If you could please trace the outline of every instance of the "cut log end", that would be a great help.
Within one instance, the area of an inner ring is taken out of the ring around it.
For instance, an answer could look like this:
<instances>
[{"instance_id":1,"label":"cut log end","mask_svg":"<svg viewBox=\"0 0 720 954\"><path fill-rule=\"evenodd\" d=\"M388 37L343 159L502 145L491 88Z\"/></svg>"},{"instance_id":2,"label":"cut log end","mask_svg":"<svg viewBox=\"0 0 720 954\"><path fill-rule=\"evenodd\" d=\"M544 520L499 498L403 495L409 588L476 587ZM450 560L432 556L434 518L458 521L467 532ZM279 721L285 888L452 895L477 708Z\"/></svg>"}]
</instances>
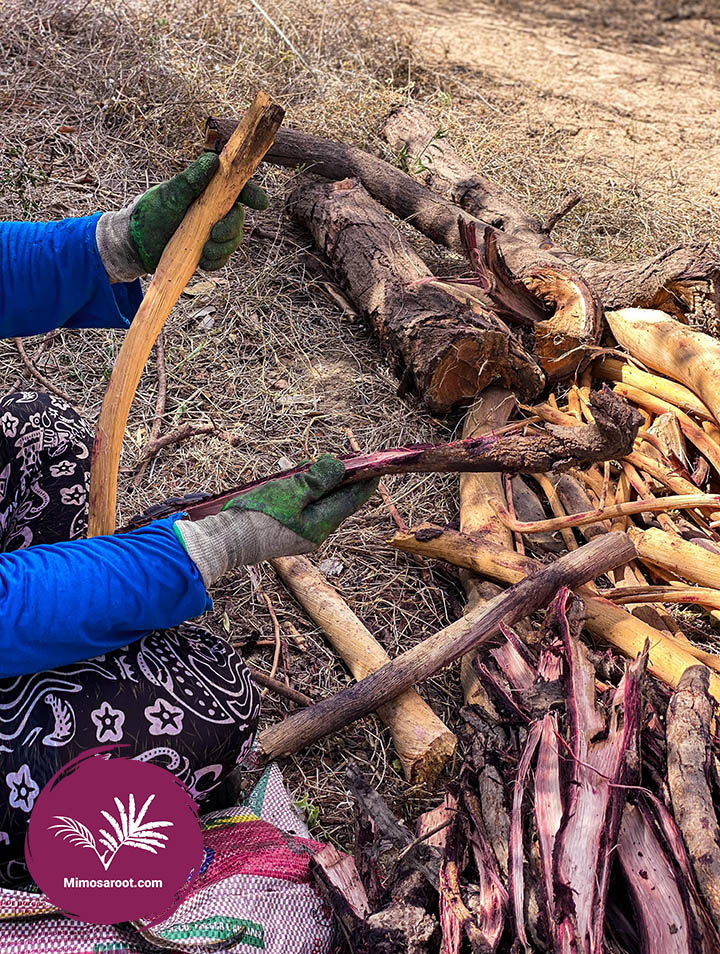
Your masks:
<instances>
[{"instance_id":1,"label":"cut log end","mask_svg":"<svg viewBox=\"0 0 720 954\"><path fill-rule=\"evenodd\" d=\"M540 267L524 275L525 284L552 312L552 318L535 323L535 352L540 365L550 381L566 378L575 373L587 356L587 346L596 344L601 333L602 315L600 305L588 287L567 269L557 266L552 268Z\"/></svg>"}]
</instances>

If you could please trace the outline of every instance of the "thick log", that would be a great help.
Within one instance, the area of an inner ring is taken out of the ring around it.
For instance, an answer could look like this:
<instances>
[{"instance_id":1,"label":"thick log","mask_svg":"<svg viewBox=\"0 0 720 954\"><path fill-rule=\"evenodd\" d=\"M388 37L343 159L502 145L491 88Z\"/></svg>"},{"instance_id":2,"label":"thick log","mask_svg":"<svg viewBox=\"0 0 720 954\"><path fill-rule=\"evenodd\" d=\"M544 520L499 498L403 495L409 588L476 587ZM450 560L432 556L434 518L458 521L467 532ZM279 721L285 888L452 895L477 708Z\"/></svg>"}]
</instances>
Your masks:
<instances>
[{"instance_id":1,"label":"thick log","mask_svg":"<svg viewBox=\"0 0 720 954\"><path fill-rule=\"evenodd\" d=\"M495 183L480 174L461 159L445 137L438 136L438 126L418 108L404 107L391 114L385 127L385 135L391 146L402 153L410 172L414 173L440 196L457 204L467 214L489 223L530 247L543 249L551 260L564 262L578 273L600 299L606 309L626 306L675 308L686 312L691 301L686 285L700 281L716 281L720 270L720 260L715 250L706 245L675 246L635 264L604 263L578 256L554 243L549 233L548 222L532 216L512 197Z\"/></svg>"},{"instance_id":2,"label":"thick log","mask_svg":"<svg viewBox=\"0 0 720 954\"><path fill-rule=\"evenodd\" d=\"M691 390L713 414L716 422L720 422L720 343L716 338L695 330L659 311L635 308L624 308L606 313L606 319L617 342L635 358L650 368L679 382Z\"/></svg>"},{"instance_id":3,"label":"thick log","mask_svg":"<svg viewBox=\"0 0 720 954\"><path fill-rule=\"evenodd\" d=\"M344 660L356 680L360 680L390 661L389 655L312 562L302 555L275 559L272 564L286 586L315 623L322 629L333 647ZM390 729L395 747L406 777L411 784L432 787L456 748L457 739L415 690L410 690L379 709L377 714Z\"/></svg>"},{"instance_id":4,"label":"thick log","mask_svg":"<svg viewBox=\"0 0 720 954\"><path fill-rule=\"evenodd\" d=\"M354 178L332 183L302 179L288 199L288 212L310 232L317 245L326 253L342 286L373 327L404 390L413 389L433 412L443 412L474 397L482 389L497 380L526 397L537 395L544 385L544 377L533 358L516 341L505 324L487 308L420 280L433 277L420 257L387 219L384 211Z\"/></svg>"},{"instance_id":5,"label":"thick log","mask_svg":"<svg viewBox=\"0 0 720 954\"><path fill-rule=\"evenodd\" d=\"M720 930L720 830L715 812L709 778L711 769L711 723L713 719L713 706L708 695L710 674L706 667L696 666L686 671L670 701L667 712L668 779L674 815L685 842L698 884L716 928Z\"/></svg>"},{"instance_id":6,"label":"thick log","mask_svg":"<svg viewBox=\"0 0 720 954\"><path fill-rule=\"evenodd\" d=\"M625 534L611 533L561 558L532 577L524 579L489 602L429 638L351 687L320 703L304 710L261 733L259 743L262 753L271 757L292 753L350 724L463 656L498 632L501 622L510 625L547 605L560 586L576 587L635 557L634 548Z\"/></svg>"},{"instance_id":7,"label":"thick log","mask_svg":"<svg viewBox=\"0 0 720 954\"><path fill-rule=\"evenodd\" d=\"M585 629L596 638L611 645L624 655L633 659L643 652L646 641L650 644L648 668L651 673L671 687L676 686L683 672L689 667L697 664L704 651L670 636L629 614L625 609L602 598L596 590L587 587L578 590L584 601L586 614ZM487 544L481 537L471 537L457 531L427 526L415 528L411 533L396 533L389 543L397 549L434 559L440 559L500 582L515 584L527 576L531 577L543 569L543 564L528 557ZM712 674L710 692L720 704L720 675ZM593 543L607 539L599 536Z\"/></svg>"},{"instance_id":8,"label":"thick log","mask_svg":"<svg viewBox=\"0 0 720 954\"><path fill-rule=\"evenodd\" d=\"M538 234L522 224L534 222L532 217L503 205L498 216L491 207L501 200L501 190L495 185L493 196L467 210L422 185L396 167L360 149L326 140L297 130L282 129L266 158L268 162L292 168L301 166L329 179L358 178L373 197L400 218L406 220L434 241L459 252L464 251L457 220L482 228L496 224L506 227L501 231L503 252L513 270L518 271L528 259L544 257L550 266L562 263L577 272L578 280L589 284L605 309L626 307L629 303L638 307L688 308L688 286L698 282L717 283L720 267L717 251L706 245L674 246L636 263L605 263L583 258L552 243L542 225ZM217 151L221 149L236 125L237 120L212 117L207 122L206 147Z\"/></svg>"}]
</instances>

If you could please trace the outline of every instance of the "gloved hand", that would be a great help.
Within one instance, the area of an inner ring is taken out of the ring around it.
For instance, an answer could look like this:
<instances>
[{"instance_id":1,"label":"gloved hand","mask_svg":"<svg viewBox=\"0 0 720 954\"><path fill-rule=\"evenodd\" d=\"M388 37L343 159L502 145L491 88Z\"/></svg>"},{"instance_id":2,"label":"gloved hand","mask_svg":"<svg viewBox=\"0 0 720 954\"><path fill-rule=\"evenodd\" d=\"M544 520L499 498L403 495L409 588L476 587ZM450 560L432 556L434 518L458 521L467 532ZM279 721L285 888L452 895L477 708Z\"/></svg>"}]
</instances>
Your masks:
<instances>
[{"instance_id":1,"label":"gloved hand","mask_svg":"<svg viewBox=\"0 0 720 954\"><path fill-rule=\"evenodd\" d=\"M198 568L207 587L237 565L253 564L277 557L306 553L316 548L351 514L360 508L377 488L377 480L359 482L336 490L346 471L342 462L329 455L323 455L304 473L271 481L228 502L221 513L197 521L177 520L173 526L176 534Z\"/></svg>"},{"instance_id":2,"label":"gloved hand","mask_svg":"<svg viewBox=\"0 0 720 954\"><path fill-rule=\"evenodd\" d=\"M184 217L190 205L206 188L218 167L219 157L212 153L204 153L183 172L173 178L150 189L127 207L117 212L105 213L98 222L96 238L101 260L112 282L127 282L155 270L165 247ZM203 250L200 267L207 270L215 270L223 267L242 241L245 205L257 210L267 209L268 199L264 191L252 183L248 183L227 215L215 225Z\"/></svg>"}]
</instances>

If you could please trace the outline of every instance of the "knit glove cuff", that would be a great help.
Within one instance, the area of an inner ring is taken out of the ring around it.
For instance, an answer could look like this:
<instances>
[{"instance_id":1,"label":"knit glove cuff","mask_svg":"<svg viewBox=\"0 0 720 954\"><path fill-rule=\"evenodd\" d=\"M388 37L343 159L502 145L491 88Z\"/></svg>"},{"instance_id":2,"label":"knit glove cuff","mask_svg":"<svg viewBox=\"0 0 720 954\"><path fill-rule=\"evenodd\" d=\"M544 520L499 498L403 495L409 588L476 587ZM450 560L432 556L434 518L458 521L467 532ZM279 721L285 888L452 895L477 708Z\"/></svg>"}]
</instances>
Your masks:
<instances>
[{"instance_id":1,"label":"knit glove cuff","mask_svg":"<svg viewBox=\"0 0 720 954\"><path fill-rule=\"evenodd\" d=\"M130 218L139 200L137 197L129 206L115 212L106 212L99 219L96 230L96 241L102 263L112 283L130 282L148 273L141 262L130 235Z\"/></svg>"},{"instance_id":2,"label":"knit glove cuff","mask_svg":"<svg viewBox=\"0 0 720 954\"><path fill-rule=\"evenodd\" d=\"M258 511L243 511L232 509L195 521L180 519L173 524L173 529L190 557L196 565L207 588L236 566L254 564L278 557L302 554L315 549L316 544L293 532L268 515Z\"/></svg>"}]
</instances>

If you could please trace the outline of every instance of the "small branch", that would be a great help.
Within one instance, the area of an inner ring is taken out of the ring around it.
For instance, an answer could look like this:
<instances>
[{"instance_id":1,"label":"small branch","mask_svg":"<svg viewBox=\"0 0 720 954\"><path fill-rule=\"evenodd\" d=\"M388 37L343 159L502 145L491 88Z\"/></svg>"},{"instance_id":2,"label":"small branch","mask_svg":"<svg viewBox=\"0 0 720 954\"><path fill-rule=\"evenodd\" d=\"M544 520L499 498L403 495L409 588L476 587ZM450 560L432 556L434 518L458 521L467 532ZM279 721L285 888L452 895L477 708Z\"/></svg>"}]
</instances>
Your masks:
<instances>
[{"instance_id":1,"label":"small branch","mask_svg":"<svg viewBox=\"0 0 720 954\"><path fill-rule=\"evenodd\" d=\"M677 586L648 585L640 586L616 587L601 591L602 597L619 604L655 602L685 604L695 604L714 609L720 609L720 591L710 588L685 586L681 585ZM720 664L720 656L717 657Z\"/></svg>"},{"instance_id":2,"label":"small branch","mask_svg":"<svg viewBox=\"0 0 720 954\"><path fill-rule=\"evenodd\" d=\"M543 232L551 232L558 222L582 201L583 197L578 192L570 192L560 200L556 209L549 213L541 220L540 227Z\"/></svg>"},{"instance_id":3,"label":"small branch","mask_svg":"<svg viewBox=\"0 0 720 954\"><path fill-rule=\"evenodd\" d=\"M300 706L306 707L313 704L314 700L305 694L288 686L276 679L248 664L248 668L253 678L266 689L289 700Z\"/></svg>"},{"instance_id":4,"label":"small branch","mask_svg":"<svg viewBox=\"0 0 720 954\"><path fill-rule=\"evenodd\" d=\"M274 638L274 649L273 660L270 673L269 678L274 679L278 668L282 644L282 632L272 602L262 586L254 567L248 565L247 569L254 588L257 594L261 596L266 605L273 624Z\"/></svg>"},{"instance_id":5,"label":"small branch","mask_svg":"<svg viewBox=\"0 0 720 954\"><path fill-rule=\"evenodd\" d=\"M400 861L415 848L420 844L446 828L454 821L454 816L445 820L426 831L416 838L398 853L397 860Z\"/></svg>"},{"instance_id":6,"label":"small branch","mask_svg":"<svg viewBox=\"0 0 720 954\"><path fill-rule=\"evenodd\" d=\"M31 375L42 384L44 388L63 400L73 407L76 403L70 396L56 386L38 370L30 358L25 349L23 341L20 337L15 337L14 340L18 353L23 363Z\"/></svg>"},{"instance_id":7,"label":"small branch","mask_svg":"<svg viewBox=\"0 0 720 954\"><path fill-rule=\"evenodd\" d=\"M675 495L664 498L628 502L601 509L533 522L521 522L514 520L500 502L496 503L500 517L505 526L517 533L529 534L582 526L596 521L646 512L657 513L678 509L690 509L694 508L713 509L720 507L720 495L700 494L687 495Z\"/></svg>"},{"instance_id":8,"label":"small branch","mask_svg":"<svg viewBox=\"0 0 720 954\"><path fill-rule=\"evenodd\" d=\"M201 424L195 424L187 423L178 427L153 441L149 441L142 452L141 463L153 457L162 449L170 445L178 443L199 435L208 434L213 434L216 430L216 425L213 423Z\"/></svg>"}]
</instances>

